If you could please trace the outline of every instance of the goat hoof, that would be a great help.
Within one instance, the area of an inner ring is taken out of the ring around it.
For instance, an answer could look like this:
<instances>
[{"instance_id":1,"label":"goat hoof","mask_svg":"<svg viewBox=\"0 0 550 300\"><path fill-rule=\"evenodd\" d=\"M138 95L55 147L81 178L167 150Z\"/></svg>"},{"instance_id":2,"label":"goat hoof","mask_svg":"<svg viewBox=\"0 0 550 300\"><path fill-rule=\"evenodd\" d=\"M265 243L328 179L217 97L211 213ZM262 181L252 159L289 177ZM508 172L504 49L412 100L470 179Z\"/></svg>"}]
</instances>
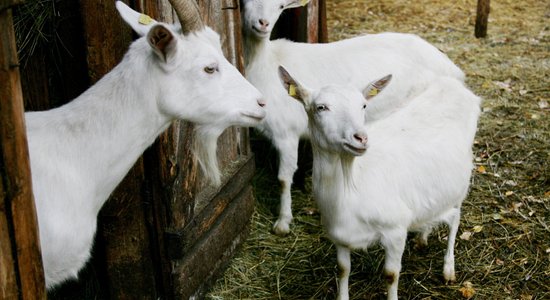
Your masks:
<instances>
[{"instance_id":1,"label":"goat hoof","mask_svg":"<svg viewBox=\"0 0 550 300\"><path fill-rule=\"evenodd\" d=\"M452 283L456 281L456 278L454 270L445 270L443 275L444 275L445 282L448 284L448 283Z\"/></svg>"},{"instance_id":2,"label":"goat hoof","mask_svg":"<svg viewBox=\"0 0 550 300\"><path fill-rule=\"evenodd\" d=\"M277 220L274 225L272 229L273 233L279 236L283 237L289 234L290 232L289 226L289 222L284 222L280 220Z\"/></svg>"}]
</instances>

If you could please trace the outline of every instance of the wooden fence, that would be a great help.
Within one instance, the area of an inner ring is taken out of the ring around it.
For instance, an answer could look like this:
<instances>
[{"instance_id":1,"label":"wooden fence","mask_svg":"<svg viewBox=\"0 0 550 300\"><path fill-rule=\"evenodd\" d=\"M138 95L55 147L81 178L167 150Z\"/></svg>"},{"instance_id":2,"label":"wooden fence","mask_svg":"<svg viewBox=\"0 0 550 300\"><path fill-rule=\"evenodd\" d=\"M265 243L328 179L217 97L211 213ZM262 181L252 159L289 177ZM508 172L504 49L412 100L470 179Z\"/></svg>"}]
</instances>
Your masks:
<instances>
[{"instance_id":1,"label":"wooden fence","mask_svg":"<svg viewBox=\"0 0 550 300\"><path fill-rule=\"evenodd\" d=\"M223 174L222 187L215 188L206 184L190 152L193 141L193 124L176 121L143 155L109 199L98 216L98 228L91 261L79 275L79 280L66 283L47 295L52 299L185 299L195 296L200 297L219 273L247 235L250 218L255 208L251 181L255 167L253 155L250 150L248 129L235 127L226 130L219 140L218 157ZM56 14L61 17L55 25L55 38L47 44L39 45L20 68L16 56L11 13L11 7L22 2L17 0L0 0L0 22L2 47L0 51L0 138L2 155L0 159L0 231L0 299L42 299L46 297L31 188L22 103L27 110L42 110L59 106L76 97L113 68L122 58L134 36L115 10L114 1L56 1ZM200 0L199 5L205 22L220 34L225 56L242 71L243 65L239 0ZM323 0L315 0L305 9L298 9L287 15L291 27L279 30L280 35L300 40L313 42L326 39ZM172 22L175 17L167 0L141 0L128 3L134 8L162 21ZM21 88L18 68L21 69ZM63 42L56 45L55 39Z\"/></svg>"}]
</instances>

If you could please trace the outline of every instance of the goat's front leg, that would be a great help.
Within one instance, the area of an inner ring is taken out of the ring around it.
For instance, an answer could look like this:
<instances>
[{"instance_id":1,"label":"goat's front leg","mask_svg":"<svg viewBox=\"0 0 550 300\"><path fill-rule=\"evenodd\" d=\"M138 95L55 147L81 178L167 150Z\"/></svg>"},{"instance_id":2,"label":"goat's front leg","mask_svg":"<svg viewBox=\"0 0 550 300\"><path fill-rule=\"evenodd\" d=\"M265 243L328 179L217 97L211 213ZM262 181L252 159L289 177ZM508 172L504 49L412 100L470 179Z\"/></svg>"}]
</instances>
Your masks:
<instances>
[{"instance_id":1,"label":"goat's front leg","mask_svg":"<svg viewBox=\"0 0 550 300\"><path fill-rule=\"evenodd\" d=\"M293 176L297 169L299 137L297 136L287 136L280 141L275 143L275 145L279 153L279 165L278 178L281 185L280 208L278 220L274 223L273 230L276 235L284 236L290 232L289 226L293 218L291 207L291 188Z\"/></svg>"},{"instance_id":2,"label":"goat's front leg","mask_svg":"<svg viewBox=\"0 0 550 300\"><path fill-rule=\"evenodd\" d=\"M336 245L337 253L337 261L339 268L340 272L338 282L338 295L337 300L349 300L349 287L348 285L350 272L351 270L350 249L346 247L342 246Z\"/></svg>"},{"instance_id":3,"label":"goat's front leg","mask_svg":"<svg viewBox=\"0 0 550 300\"><path fill-rule=\"evenodd\" d=\"M395 230L383 232L381 243L385 249L385 265L384 270L386 279L388 286L388 293L387 300L398 300L398 285L399 275L401 268L401 261L405 246L407 235L407 229L397 229Z\"/></svg>"}]
</instances>

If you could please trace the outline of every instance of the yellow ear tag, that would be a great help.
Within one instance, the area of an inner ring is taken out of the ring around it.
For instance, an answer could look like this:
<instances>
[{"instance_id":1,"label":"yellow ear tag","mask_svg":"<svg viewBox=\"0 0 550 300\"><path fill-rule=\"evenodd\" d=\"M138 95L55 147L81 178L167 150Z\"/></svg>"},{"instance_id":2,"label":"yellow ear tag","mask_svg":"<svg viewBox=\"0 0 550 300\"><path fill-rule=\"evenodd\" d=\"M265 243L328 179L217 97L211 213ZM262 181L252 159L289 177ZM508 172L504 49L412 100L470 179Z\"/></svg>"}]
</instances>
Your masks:
<instances>
[{"instance_id":1,"label":"yellow ear tag","mask_svg":"<svg viewBox=\"0 0 550 300\"><path fill-rule=\"evenodd\" d=\"M149 16L145 14L141 14L139 17L138 21L140 24L147 25L151 24L153 21L153 19Z\"/></svg>"},{"instance_id":2,"label":"yellow ear tag","mask_svg":"<svg viewBox=\"0 0 550 300\"><path fill-rule=\"evenodd\" d=\"M310 0L301 0L300 3L301 6L305 6L309 1Z\"/></svg>"},{"instance_id":3,"label":"yellow ear tag","mask_svg":"<svg viewBox=\"0 0 550 300\"><path fill-rule=\"evenodd\" d=\"M297 95L296 92L296 86L294 84L290 84L289 87L288 94L293 97Z\"/></svg>"},{"instance_id":4,"label":"yellow ear tag","mask_svg":"<svg viewBox=\"0 0 550 300\"><path fill-rule=\"evenodd\" d=\"M379 90L378 89L374 87L375 88L373 88L368 92L368 96L372 97L376 96L379 92Z\"/></svg>"}]
</instances>

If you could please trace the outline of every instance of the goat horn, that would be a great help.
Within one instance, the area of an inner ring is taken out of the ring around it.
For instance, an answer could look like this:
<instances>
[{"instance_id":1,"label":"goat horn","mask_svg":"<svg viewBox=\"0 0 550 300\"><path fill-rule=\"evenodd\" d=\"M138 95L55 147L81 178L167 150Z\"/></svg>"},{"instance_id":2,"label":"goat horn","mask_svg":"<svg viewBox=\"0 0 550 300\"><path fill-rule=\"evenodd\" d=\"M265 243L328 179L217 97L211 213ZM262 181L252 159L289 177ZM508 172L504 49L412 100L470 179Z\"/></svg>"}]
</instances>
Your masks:
<instances>
[{"instance_id":1,"label":"goat horn","mask_svg":"<svg viewBox=\"0 0 550 300\"><path fill-rule=\"evenodd\" d=\"M182 27L183 34L185 34L196 31L200 30L205 27L200 14L199 8L195 0L169 0L177 15Z\"/></svg>"}]
</instances>

